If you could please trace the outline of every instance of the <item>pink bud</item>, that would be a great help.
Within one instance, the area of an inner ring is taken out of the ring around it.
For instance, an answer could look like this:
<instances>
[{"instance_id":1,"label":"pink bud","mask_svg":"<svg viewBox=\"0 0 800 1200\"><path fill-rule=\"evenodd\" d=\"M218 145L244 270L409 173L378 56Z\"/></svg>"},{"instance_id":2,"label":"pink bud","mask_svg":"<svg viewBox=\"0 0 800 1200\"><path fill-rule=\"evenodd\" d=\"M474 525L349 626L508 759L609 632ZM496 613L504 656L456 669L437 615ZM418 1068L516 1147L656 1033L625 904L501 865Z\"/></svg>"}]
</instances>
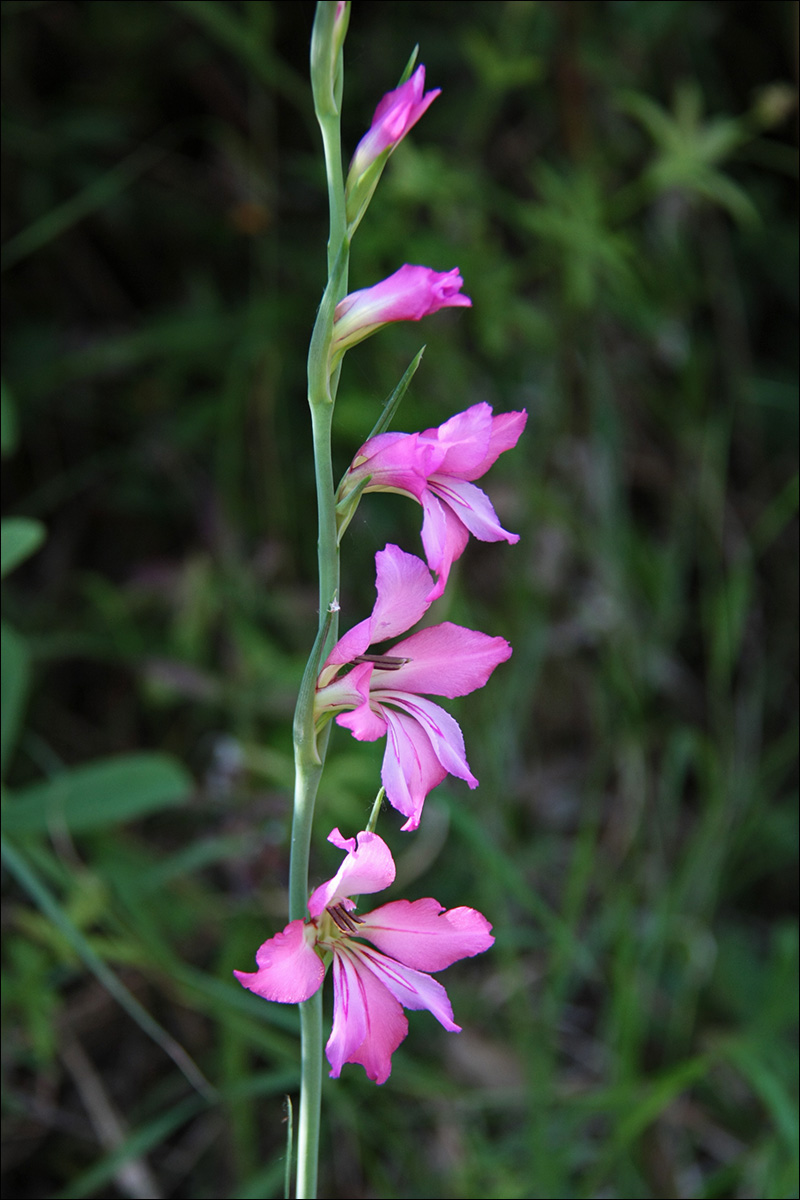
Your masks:
<instances>
[{"instance_id":1,"label":"pink bud","mask_svg":"<svg viewBox=\"0 0 800 1200\"><path fill-rule=\"evenodd\" d=\"M370 128L358 144L349 169L348 186L352 185L384 151L393 149L416 123L439 94L441 89L435 89L424 95L425 77L425 67L421 65L406 82L384 96L376 108Z\"/></svg>"},{"instance_id":2,"label":"pink bud","mask_svg":"<svg viewBox=\"0 0 800 1200\"><path fill-rule=\"evenodd\" d=\"M354 292L345 297L336 307L333 331L332 353L338 354L369 336L387 323L403 320L418 320L448 306L470 307L471 299L459 292L464 282L457 268L443 274L426 267L406 264L388 278L369 288Z\"/></svg>"}]
</instances>

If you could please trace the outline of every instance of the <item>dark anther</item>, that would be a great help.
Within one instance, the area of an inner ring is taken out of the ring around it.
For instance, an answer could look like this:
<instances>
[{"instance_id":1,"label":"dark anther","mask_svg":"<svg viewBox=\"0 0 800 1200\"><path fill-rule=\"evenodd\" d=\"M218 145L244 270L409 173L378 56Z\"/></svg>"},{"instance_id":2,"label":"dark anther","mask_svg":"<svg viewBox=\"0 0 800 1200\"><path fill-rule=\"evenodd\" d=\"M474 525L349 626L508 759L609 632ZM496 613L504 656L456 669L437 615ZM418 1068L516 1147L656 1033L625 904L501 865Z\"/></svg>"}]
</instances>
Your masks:
<instances>
[{"instance_id":1,"label":"dark anther","mask_svg":"<svg viewBox=\"0 0 800 1200\"><path fill-rule=\"evenodd\" d=\"M357 925L361 923L362 918L355 914L351 914L346 911L340 903L328 909L332 919L343 932L350 933L354 933L357 929Z\"/></svg>"},{"instance_id":2,"label":"dark anther","mask_svg":"<svg viewBox=\"0 0 800 1200\"><path fill-rule=\"evenodd\" d=\"M366 654L355 657L352 664L371 663L383 670L394 671L398 670L412 660L404 657L389 655L379 655Z\"/></svg>"}]
</instances>

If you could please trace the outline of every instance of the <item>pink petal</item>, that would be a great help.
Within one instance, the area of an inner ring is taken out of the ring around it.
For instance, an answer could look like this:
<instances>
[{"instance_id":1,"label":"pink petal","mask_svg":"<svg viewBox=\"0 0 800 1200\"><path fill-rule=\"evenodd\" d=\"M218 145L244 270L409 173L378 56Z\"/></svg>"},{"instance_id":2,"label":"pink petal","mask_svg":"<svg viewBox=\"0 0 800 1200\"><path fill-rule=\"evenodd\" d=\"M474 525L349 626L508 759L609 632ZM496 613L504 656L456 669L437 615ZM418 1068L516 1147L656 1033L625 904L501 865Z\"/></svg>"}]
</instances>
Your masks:
<instances>
[{"instance_id":1,"label":"pink petal","mask_svg":"<svg viewBox=\"0 0 800 1200\"><path fill-rule=\"evenodd\" d=\"M438 428L425 431L422 439L436 438L446 451L445 456L437 470L439 474L453 476L466 481L473 481L488 471L501 453L515 446L526 425L527 414L524 410L492 416L492 409L488 404L480 403L461 413L456 415Z\"/></svg>"},{"instance_id":2,"label":"pink petal","mask_svg":"<svg viewBox=\"0 0 800 1200\"><path fill-rule=\"evenodd\" d=\"M465 957L471 957L488 949L494 942L490 924L482 914L468 907L445 910L434 898L412 901L402 900L388 903L361 918L358 935L368 938L379 950L406 965L422 971L438 971Z\"/></svg>"},{"instance_id":3,"label":"pink petal","mask_svg":"<svg viewBox=\"0 0 800 1200\"><path fill-rule=\"evenodd\" d=\"M337 664L326 665L320 673L315 700L315 711L317 716L326 711L356 707L368 701L370 682L373 666L371 662L357 664L351 671L339 678L334 677L338 668Z\"/></svg>"},{"instance_id":4,"label":"pink petal","mask_svg":"<svg viewBox=\"0 0 800 1200\"><path fill-rule=\"evenodd\" d=\"M395 877L395 867L391 853L387 845L378 835L364 831L357 834L357 848L353 839L344 840L338 829L334 829L327 839L348 852L335 877L316 888L309 900L308 906L310 915L317 918L325 909L353 895L368 894L383 890L391 884Z\"/></svg>"},{"instance_id":5,"label":"pink petal","mask_svg":"<svg viewBox=\"0 0 800 1200\"><path fill-rule=\"evenodd\" d=\"M332 1031L326 1047L326 1052L331 1068L330 1077L338 1078L346 1062L363 1064L369 1078L381 1085L391 1073L391 1056L406 1036L408 1026L400 1004L366 962L361 952L365 947L341 943L335 952L333 966L334 992L334 1014Z\"/></svg>"},{"instance_id":6,"label":"pink petal","mask_svg":"<svg viewBox=\"0 0 800 1200\"><path fill-rule=\"evenodd\" d=\"M481 474L485 473L493 464L500 454L516 446L518 440L525 428L527 420L527 412L523 410L500 414L493 417L489 449L482 465ZM464 479L473 479L479 477L475 475L464 475Z\"/></svg>"},{"instance_id":7,"label":"pink petal","mask_svg":"<svg viewBox=\"0 0 800 1200\"><path fill-rule=\"evenodd\" d=\"M422 437L436 439L446 453L438 470L441 474L452 475L463 478L477 478L486 468L481 469L489 449L492 424L492 409L487 403L479 403L460 413L455 415L436 429L426 430Z\"/></svg>"},{"instance_id":8,"label":"pink petal","mask_svg":"<svg viewBox=\"0 0 800 1200\"><path fill-rule=\"evenodd\" d=\"M361 477L370 476L367 491L386 490L407 494L419 500L427 485L427 477L436 471L446 452L434 442L423 441L420 434L389 433L369 440L358 452L348 474L357 482Z\"/></svg>"},{"instance_id":9,"label":"pink petal","mask_svg":"<svg viewBox=\"0 0 800 1200\"><path fill-rule=\"evenodd\" d=\"M392 647L392 655L411 660L395 671L373 669L370 688L374 700L385 698L377 695L388 689L395 693L417 693L439 695L451 698L468 694L485 685L495 668L511 656L512 648L504 638L491 636L448 622L420 630Z\"/></svg>"},{"instance_id":10,"label":"pink petal","mask_svg":"<svg viewBox=\"0 0 800 1200\"><path fill-rule=\"evenodd\" d=\"M418 621L429 606L428 594L431 587L430 573L421 559L404 552L396 545L390 544L376 554L376 579L377 599L371 616L354 627L339 640L326 661L321 679L330 665L344 664L365 653L369 646L405 631Z\"/></svg>"},{"instance_id":11,"label":"pink petal","mask_svg":"<svg viewBox=\"0 0 800 1200\"><path fill-rule=\"evenodd\" d=\"M457 722L435 703L420 697L383 692L378 695L388 704L380 706L387 721L387 741L381 776L389 802L407 818L403 831L417 829L426 795L450 773L466 781L472 788L479 783L471 773L466 759L462 734ZM394 711L389 704L404 711Z\"/></svg>"},{"instance_id":12,"label":"pink petal","mask_svg":"<svg viewBox=\"0 0 800 1200\"><path fill-rule=\"evenodd\" d=\"M284 1003L298 1003L309 999L322 985L325 972L323 964L313 947L315 930L299 919L292 922L282 931L261 945L256 954L259 970L254 973L234 971L234 975L244 987L268 1000Z\"/></svg>"},{"instance_id":13,"label":"pink petal","mask_svg":"<svg viewBox=\"0 0 800 1200\"><path fill-rule=\"evenodd\" d=\"M381 702L382 710L391 729L399 718L403 718L404 728L408 729L406 713L418 728L410 733L414 740L428 739L442 767L449 773L466 781L472 789L478 785L478 780L471 774L466 759L462 732L454 718L438 705L424 697L385 690L374 697ZM401 713L393 711L388 705L401 709Z\"/></svg>"},{"instance_id":14,"label":"pink petal","mask_svg":"<svg viewBox=\"0 0 800 1200\"><path fill-rule=\"evenodd\" d=\"M483 541L491 542L505 540L513 544L519 542L519 536L504 530L500 524L492 504L484 492L474 484L434 474L429 481L430 490L448 505L458 518L474 536Z\"/></svg>"},{"instance_id":15,"label":"pink petal","mask_svg":"<svg viewBox=\"0 0 800 1200\"><path fill-rule=\"evenodd\" d=\"M468 530L453 510L439 499L432 491L427 490L422 497L424 516L421 535L428 565L438 576L437 583L427 597L430 602L439 597L444 591L452 562L459 558L466 546L469 539Z\"/></svg>"},{"instance_id":16,"label":"pink petal","mask_svg":"<svg viewBox=\"0 0 800 1200\"><path fill-rule=\"evenodd\" d=\"M386 734L386 722L382 715L373 709L370 701L366 700L354 710L339 714L336 718L336 723L344 728L348 728L356 739L362 741L375 741Z\"/></svg>"},{"instance_id":17,"label":"pink petal","mask_svg":"<svg viewBox=\"0 0 800 1200\"><path fill-rule=\"evenodd\" d=\"M431 584L429 568L416 556L406 553L395 545L389 544L375 555L377 600L371 619L371 645L406 631L418 622L429 606L426 596Z\"/></svg>"},{"instance_id":18,"label":"pink petal","mask_svg":"<svg viewBox=\"0 0 800 1200\"><path fill-rule=\"evenodd\" d=\"M380 776L390 804L407 818L403 831L417 829L426 795L446 777L447 769L440 763L430 739L416 720L402 713L387 710L387 742Z\"/></svg>"},{"instance_id":19,"label":"pink petal","mask_svg":"<svg viewBox=\"0 0 800 1200\"><path fill-rule=\"evenodd\" d=\"M445 1028L452 1032L459 1032L461 1027L454 1023L452 1008L444 987L428 975L397 962L361 944L358 948L360 957L397 1000L406 1008L412 1010L428 1009Z\"/></svg>"}]
</instances>

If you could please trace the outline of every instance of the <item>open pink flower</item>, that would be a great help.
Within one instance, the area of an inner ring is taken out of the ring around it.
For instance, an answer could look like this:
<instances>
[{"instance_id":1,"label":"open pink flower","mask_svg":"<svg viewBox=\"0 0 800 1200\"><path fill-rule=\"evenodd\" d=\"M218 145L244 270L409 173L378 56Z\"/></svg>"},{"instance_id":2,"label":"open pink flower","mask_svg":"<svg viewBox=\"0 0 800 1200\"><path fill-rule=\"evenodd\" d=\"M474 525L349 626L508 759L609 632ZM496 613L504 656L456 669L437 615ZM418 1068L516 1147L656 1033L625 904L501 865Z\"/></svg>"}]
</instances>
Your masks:
<instances>
[{"instance_id":1,"label":"open pink flower","mask_svg":"<svg viewBox=\"0 0 800 1200\"><path fill-rule=\"evenodd\" d=\"M468 765L461 728L447 712L421 694L428 693L452 698L467 694L485 685L494 668L512 654L508 641L447 622L421 630L393 646L387 654L368 654L369 647L406 631L420 619L431 603L431 576L423 561L391 544L376 554L376 602L371 616L348 631L334 646L320 673L317 686L316 711L318 716L335 711L337 723L350 729L356 739L371 741L387 736L381 779L390 803L407 818L403 830L417 829L426 795L449 774L465 780L473 789L478 783ZM348 664L352 669L338 678L339 669Z\"/></svg>"},{"instance_id":2,"label":"open pink flower","mask_svg":"<svg viewBox=\"0 0 800 1200\"><path fill-rule=\"evenodd\" d=\"M491 925L478 911L465 907L446 910L434 899L390 902L369 913L358 915L350 895L382 891L394 881L395 867L390 850L377 834L362 831L355 839L345 839L336 828L327 839L347 854L336 876L313 891L308 903L309 921L295 920L256 951L257 972L233 972L244 987L269 1000L292 1004L309 999L322 986L325 970L323 955L332 954L334 986L334 1014L332 1032L326 1047L332 1077L339 1077L344 1063L360 1063L374 1082L383 1084L391 1072L391 1056L406 1036L408 1027L403 1007L411 1010L428 1009L448 1031L458 1032L446 990L426 972L442 970L458 960L481 953L492 945Z\"/></svg>"},{"instance_id":3,"label":"open pink flower","mask_svg":"<svg viewBox=\"0 0 800 1200\"><path fill-rule=\"evenodd\" d=\"M425 80L425 67L421 64L406 82L383 96L375 111L370 128L360 141L352 158L348 174L348 188L387 150L392 151L418 121L442 90L437 88L424 94Z\"/></svg>"},{"instance_id":4,"label":"open pink flower","mask_svg":"<svg viewBox=\"0 0 800 1200\"><path fill-rule=\"evenodd\" d=\"M332 356L338 357L351 346L363 340L388 323L404 320L418 320L448 306L471 306L471 300L459 292L464 282L457 268L445 273L437 272L427 267L405 264L391 276L369 288L350 293L336 306L333 327Z\"/></svg>"},{"instance_id":5,"label":"open pink flower","mask_svg":"<svg viewBox=\"0 0 800 1200\"><path fill-rule=\"evenodd\" d=\"M415 434L385 433L369 440L359 449L339 491L342 500L361 482L367 478L366 491L396 491L416 499L423 507L422 538L428 565L439 576L429 601L443 593L452 563L462 554L471 533L480 540L516 543L520 538L502 528L488 496L471 482L483 475L503 452L515 446L528 420L526 411L493 415L490 405L480 402L434 429Z\"/></svg>"}]
</instances>

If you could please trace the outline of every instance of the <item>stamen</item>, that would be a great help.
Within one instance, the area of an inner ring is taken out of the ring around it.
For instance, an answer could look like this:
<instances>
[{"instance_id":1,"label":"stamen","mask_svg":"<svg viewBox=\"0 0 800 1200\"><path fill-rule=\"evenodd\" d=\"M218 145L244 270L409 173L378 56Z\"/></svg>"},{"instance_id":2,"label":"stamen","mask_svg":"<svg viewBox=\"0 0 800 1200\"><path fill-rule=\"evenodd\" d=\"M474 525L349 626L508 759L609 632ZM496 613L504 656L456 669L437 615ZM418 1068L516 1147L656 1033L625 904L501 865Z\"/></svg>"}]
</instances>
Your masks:
<instances>
[{"instance_id":1,"label":"stamen","mask_svg":"<svg viewBox=\"0 0 800 1200\"><path fill-rule=\"evenodd\" d=\"M355 914L351 914L346 911L340 903L328 909L329 914L334 922L342 932L349 933L354 933L357 929L357 925L362 922L362 918Z\"/></svg>"},{"instance_id":2,"label":"stamen","mask_svg":"<svg viewBox=\"0 0 800 1200\"><path fill-rule=\"evenodd\" d=\"M355 657L352 661L354 665L365 663L372 663L380 669L390 671L396 671L411 661L412 659L388 654L382 655L365 654Z\"/></svg>"}]
</instances>

